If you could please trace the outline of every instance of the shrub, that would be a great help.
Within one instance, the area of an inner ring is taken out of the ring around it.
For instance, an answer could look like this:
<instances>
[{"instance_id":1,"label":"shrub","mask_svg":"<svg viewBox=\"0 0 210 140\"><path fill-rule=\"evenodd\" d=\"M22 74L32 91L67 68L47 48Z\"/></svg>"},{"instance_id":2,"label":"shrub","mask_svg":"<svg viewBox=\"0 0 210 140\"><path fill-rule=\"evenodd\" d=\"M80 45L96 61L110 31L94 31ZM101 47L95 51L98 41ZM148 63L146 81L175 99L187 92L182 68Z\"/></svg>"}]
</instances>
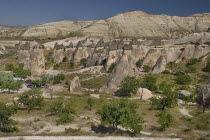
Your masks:
<instances>
[{"instance_id":1,"label":"shrub","mask_svg":"<svg viewBox=\"0 0 210 140\"><path fill-rule=\"evenodd\" d=\"M85 67L87 62L88 61L84 58L80 60L80 64L84 66Z\"/></svg>"},{"instance_id":2,"label":"shrub","mask_svg":"<svg viewBox=\"0 0 210 140\"><path fill-rule=\"evenodd\" d=\"M53 77L53 84L58 84L62 82L63 80L64 82L65 76L64 74L59 74Z\"/></svg>"},{"instance_id":3,"label":"shrub","mask_svg":"<svg viewBox=\"0 0 210 140\"><path fill-rule=\"evenodd\" d=\"M188 73L196 73L197 69L196 66L191 66L191 65L187 67L189 68L185 71Z\"/></svg>"},{"instance_id":4,"label":"shrub","mask_svg":"<svg viewBox=\"0 0 210 140\"><path fill-rule=\"evenodd\" d=\"M113 62L109 68L108 72L112 72L116 66L115 62L114 64Z\"/></svg>"},{"instance_id":5,"label":"shrub","mask_svg":"<svg viewBox=\"0 0 210 140\"><path fill-rule=\"evenodd\" d=\"M199 61L198 60L197 58L195 58L188 60L188 61L186 65L186 66L190 66L195 64Z\"/></svg>"},{"instance_id":6,"label":"shrub","mask_svg":"<svg viewBox=\"0 0 210 140\"><path fill-rule=\"evenodd\" d=\"M130 77L128 76L124 78L120 85L120 93L121 91L120 95L123 96L130 96L131 93L135 93L138 88L140 87L140 83L139 79L138 79L134 77Z\"/></svg>"},{"instance_id":7,"label":"shrub","mask_svg":"<svg viewBox=\"0 0 210 140\"><path fill-rule=\"evenodd\" d=\"M72 61L70 61L70 68L72 68L73 69L75 65L76 64Z\"/></svg>"},{"instance_id":8,"label":"shrub","mask_svg":"<svg viewBox=\"0 0 210 140\"><path fill-rule=\"evenodd\" d=\"M67 62L68 60L66 56L65 56L62 61L63 62Z\"/></svg>"},{"instance_id":9,"label":"shrub","mask_svg":"<svg viewBox=\"0 0 210 140\"><path fill-rule=\"evenodd\" d=\"M143 60L144 59L140 59L136 62L136 66L139 68L142 66Z\"/></svg>"},{"instance_id":10,"label":"shrub","mask_svg":"<svg viewBox=\"0 0 210 140\"><path fill-rule=\"evenodd\" d=\"M166 74L170 74L170 71L169 70L165 70L161 73Z\"/></svg>"},{"instance_id":11,"label":"shrub","mask_svg":"<svg viewBox=\"0 0 210 140\"><path fill-rule=\"evenodd\" d=\"M181 76L177 76L177 78L175 80L177 84L184 85L190 84L192 81L191 77L188 75L179 75Z\"/></svg>"},{"instance_id":12,"label":"shrub","mask_svg":"<svg viewBox=\"0 0 210 140\"><path fill-rule=\"evenodd\" d=\"M12 64L7 64L5 67L6 71L13 71L14 69L14 65Z\"/></svg>"},{"instance_id":13,"label":"shrub","mask_svg":"<svg viewBox=\"0 0 210 140\"><path fill-rule=\"evenodd\" d=\"M59 70L60 66L60 64L55 64L53 67L54 70Z\"/></svg>"},{"instance_id":14,"label":"shrub","mask_svg":"<svg viewBox=\"0 0 210 140\"><path fill-rule=\"evenodd\" d=\"M185 75L185 73L181 71L179 71L174 74L176 76L180 76Z\"/></svg>"},{"instance_id":15,"label":"shrub","mask_svg":"<svg viewBox=\"0 0 210 140\"><path fill-rule=\"evenodd\" d=\"M151 69L148 65L144 65L143 68L145 72L149 72Z\"/></svg>"}]
</instances>

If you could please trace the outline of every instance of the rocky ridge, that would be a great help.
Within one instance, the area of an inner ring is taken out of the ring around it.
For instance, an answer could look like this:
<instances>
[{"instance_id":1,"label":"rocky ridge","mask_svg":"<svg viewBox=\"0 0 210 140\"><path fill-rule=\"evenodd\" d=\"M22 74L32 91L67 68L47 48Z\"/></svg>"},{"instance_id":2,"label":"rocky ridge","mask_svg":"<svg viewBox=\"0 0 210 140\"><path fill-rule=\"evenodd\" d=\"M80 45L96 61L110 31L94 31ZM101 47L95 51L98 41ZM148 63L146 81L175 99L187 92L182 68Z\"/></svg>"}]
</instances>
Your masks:
<instances>
[{"instance_id":1,"label":"rocky ridge","mask_svg":"<svg viewBox=\"0 0 210 140\"><path fill-rule=\"evenodd\" d=\"M201 14L196 14L192 16L186 17L182 17L163 15L152 15L145 13L141 11L135 11L131 12L128 12L111 17L106 19L85 21L64 21L42 24L25 28L14 28L10 27L0 26L0 30L1 32L0 36L17 36L27 38L32 38L47 39L51 38L83 36L107 38L111 39L125 37L135 37L140 38L138 37L153 38L168 38L166 39L178 38L194 33L198 33L207 31L210 26L210 18L209 13Z\"/></svg>"}]
</instances>

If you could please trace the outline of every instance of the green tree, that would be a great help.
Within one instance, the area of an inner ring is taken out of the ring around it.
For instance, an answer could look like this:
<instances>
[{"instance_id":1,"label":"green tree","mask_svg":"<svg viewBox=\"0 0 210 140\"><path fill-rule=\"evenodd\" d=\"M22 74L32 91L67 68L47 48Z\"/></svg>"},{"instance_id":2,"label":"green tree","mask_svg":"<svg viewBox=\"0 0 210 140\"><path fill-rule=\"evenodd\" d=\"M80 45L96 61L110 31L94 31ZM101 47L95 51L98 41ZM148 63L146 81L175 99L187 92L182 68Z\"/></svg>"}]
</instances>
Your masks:
<instances>
[{"instance_id":1,"label":"green tree","mask_svg":"<svg viewBox=\"0 0 210 140\"><path fill-rule=\"evenodd\" d=\"M145 72L147 72L151 71L151 67L147 66L149 65L144 65L143 68Z\"/></svg>"},{"instance_id":2,"label":"green tree","mask_svg":"<svg viewBox=\"0 0 210 140\"><path fill-rule=\"evenodd\" d=\"M60 98L58 99L50 106L48 110L51 114L52 115L54 115L58 117L59 119L55 122L57 122L57 126L58 125L62 124L61 125L66 123L71 122L76 114L76 112L75 107L74 109L70 103L65 103L63 98Z\"/></svg>"},{"instance_id":3,"label":"green tree","mask_svg":"<svg viewBox=\"0 0 210 140\"><path fill-rule=\"evenodd\" d=\"M85 68L87 61L87 59L83 58L80 60L80 64L84 66Z\"/></svg>"},{"instance_id":4,"label":"green tree","mask_svg":"<svg viewBox=\"0 0 210 140\"><path fill-rule=\"evenodd\" d=\"M117 129L118 125L121 125L122 127L129 128L133 131L134 134L138 134L142 128L141 124L142 124L143 121L141 117L137 114L136 109L138 108L137 104L134 103L129 101L128 99L122 99L119 101L115 101L110 104L104 105L101 110L100 109L97 113L101 118L101 124L103 125L107 124L111 125L114 129Z\"/></svg>"},{"instance_id":5,"label":"green tree","mask_svg":"<svg viewBox=\"0 0 210 140\"><path fill-rule=\"evenodd\" d=\"M12 119L11 118L12 115L16 113L16 108L13 106L8 106L2 103L0 103L0 128L1 128L0 130L4 132L11 132L18 131L18 128L16 126L17 122L16 122Z\"/></svg>"},{"instance_id":6,"label":"green tree","mask_svg":"<svg viewBox=\"0 0 210 140\"><path fill-rule=\"evenodd\" d=\"M156 91L158 88L156 82L157 84L157 78L153 75L148 75L142 80L144 81L140 84L144 87L142 88L146 88L152 91Z\"/></svg>"},{"instance_id":7,"label":"green tree","mask_svg":"<svg viewBox=\"0 0 210 140\"><path fill-rule=\"evenodd\" d=\"M7 64L5 67L6 71L13 71L14 69L14 65L12 64Z\"/></svg>"},{"instance_id":8,"label":"green tree","mask_svg":"<svg viewBox=\"0 0 210 140\"><path fill-rule=\"evenodd\" d=\"M157 121L161 126L164 131L165 129L170 127L173 123L173 119L174 121L173 117L168 111L164 110L159 112L156 114L156 117L158 117L158 121Z\"/></svg>"},{"instance_id":9,"label":"green tree","mask_svg":"<svg viewBox=\"0 0 210 140\"><path fill-rule=\"evenodd\" d=\"M157 99L156 97L152 97L150 100L151 102L151 108L155 109L159 109L164 110L167 108L171 108L175 106L177 104L176 100L177 96L176 92L174 92L169 89L170 90L164 91L163 95L164 94L161 98Z\"/></svg>"},{"instance_id":10,"label":"green tree","mask_svg":"<svg viewBox=\"0 0 210 140\"><path fill-rule=\"evenodd\" d=\"M19 68L15 68L13 71L15 77L27 78L27 76L31 76L31 72L28 70L23 70L21 65L20 67L19 65Z\"/></svg>"},{"instance_id":11,"label":"green tree","mask_svg":"<svg viewBox=\"0 0 210 140\"><path fill-rule=\"evenodd\" d=\"M17 80L16 82L15 80L14 86L14 90L17 90L17 93L22 86L23 84L23 81L21 80Z\"/></svg>"},{"instance_id":12,"label":"green tree","mask_svg":"<svg viewBox=\"0 0 210 140\"><path fill-rule=\"evenodd\" d=\"M138 88L140 87L140 83L139 79L135 78L137 77L132 77L126 76L128 77L125 77L122 81L120 85L120 93L121 91L120 95L123 96L129 96L132 94L130 93L135 93Z\"/></svg>"},{"instance_id":13,"label":"green tree","mask_svg":"<svg viewBox=\"0 0 210 140\"><path fill-rule=\"evenodd\" d=\"M108 72L112 72L116 66L116 63L112 63L108 70Z\"/></svg>"},{"instance_id":14,"label":"green tree","mask_svg":"<svg viewBox=\"0 0 210 140\"><path fill-rule=\"evenodd\" d=\"M28 111L29 114L31 110L37 107L42 107L43 105L44 98L43 98L41 94L43 93L41 91L37 89L32 89L34 90L30 90L25 92L20 96L19 95L18 103L19 103L26 107Z\"/></svg>"}]
</instances>

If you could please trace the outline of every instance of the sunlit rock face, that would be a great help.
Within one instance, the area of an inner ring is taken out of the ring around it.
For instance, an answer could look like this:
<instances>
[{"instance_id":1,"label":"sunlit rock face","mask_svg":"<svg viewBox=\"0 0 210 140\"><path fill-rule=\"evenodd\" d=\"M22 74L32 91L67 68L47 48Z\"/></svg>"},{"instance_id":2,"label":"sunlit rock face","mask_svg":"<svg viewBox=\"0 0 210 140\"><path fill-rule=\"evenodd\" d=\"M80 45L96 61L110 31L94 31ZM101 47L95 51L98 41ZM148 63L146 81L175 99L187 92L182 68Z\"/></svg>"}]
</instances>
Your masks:
<instances>
[{"instance_id":1,"label":"sunlit rock face","mask_svg":"<svg viewBox=\"0 0 210 140\"><path fill-rule=\"evenodd\" d=\"M169 39L174 38L179 38L193 33L206 32L210 26L210 18L208 14L200 16L201 15L195 15L187 17L182 17L163 15L150 15L141 11L135 11L131 12L128 12L114 16L109 18L100 20L84 21L65 21L49 23L33 26L28 28L23 32L21 36L27 38L33 37L38 38L56 38L64 36L86 36L108 38L112 39L118 37L136 37L161 38L165 38Z\"/></svg>"},{"instance_id":2,"label":"sunlit rock face","mask_svg":"<svg viewBox=\"0 0 210 140\"><path fill-rule=\"evenodd\" d=\"M6 48L2 45L0 43L0 55L7 53L7 52Z\"/></svg>"},{"instance_id":3,"label":"sunlit rock face","mask_svg":"<svg viewBox=\"0 0 210 140\"><path fill-rule=\"evenodd\" d=\"M18 57L17 63L23 63L24 65L24 69L30 70L33 76L34 75L40 75L44 73L45 69L45 59L43 46L42 46L38 43L34 41L35 42L27 42L24 44L20 43L19 46L18 53L17 51Z\"/></svg>"}]
</instances>

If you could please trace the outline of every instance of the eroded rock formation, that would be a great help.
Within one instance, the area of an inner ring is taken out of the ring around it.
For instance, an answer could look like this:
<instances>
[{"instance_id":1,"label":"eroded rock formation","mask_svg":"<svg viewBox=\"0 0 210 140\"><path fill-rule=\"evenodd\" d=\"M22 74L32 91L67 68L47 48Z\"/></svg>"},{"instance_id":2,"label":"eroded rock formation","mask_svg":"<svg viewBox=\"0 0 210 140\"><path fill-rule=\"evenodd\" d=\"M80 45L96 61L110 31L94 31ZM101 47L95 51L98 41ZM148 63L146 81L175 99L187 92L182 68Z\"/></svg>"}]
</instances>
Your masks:
<instances>
[{"instance_id":1,"label":"eroded rock formation","mask_svg":"<svg viewBox=\"0 0 210 140\"><path fill-rule=\"evenodd\" d=\"M43 46L42 46L38 43L35 41L33 42L27 42L24 44L20 43L19 46L18 54L18 58L17 62L19 63L23 63L24 65L24 69L30 70L33 76L34 75L41 75L45 70L45 59Z\"/></svg>"},{"instance_id":2,"label":"eroded rock formation","mask_svg":"<svg viewBox=\"0 0 210 140\"><path fill-rule=\"evenodd\" d=\"M6 48L2 45L0 43L0 55L7 53L7 52Z\"/></svg>"}]
</instances>

